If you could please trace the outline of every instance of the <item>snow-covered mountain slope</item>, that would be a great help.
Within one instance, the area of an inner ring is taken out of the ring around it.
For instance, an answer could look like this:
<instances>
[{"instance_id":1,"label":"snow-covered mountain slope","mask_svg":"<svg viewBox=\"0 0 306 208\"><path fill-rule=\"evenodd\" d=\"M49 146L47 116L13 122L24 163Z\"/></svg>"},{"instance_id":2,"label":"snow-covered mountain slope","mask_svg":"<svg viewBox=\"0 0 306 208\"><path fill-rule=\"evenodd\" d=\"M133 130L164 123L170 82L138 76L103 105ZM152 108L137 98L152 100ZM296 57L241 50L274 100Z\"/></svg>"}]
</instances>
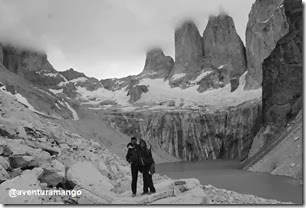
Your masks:
<instances>
[{"instance_id":1,"label":"snow-covered mountain slope","mask_svg":"<svg viewBox=\"0 0 306 208\"><path fill-rule=\"evenodd\" d=\"M207 76L212 72L208 71L202 73L193 81L194 85L188 88L183 89L179 87L172 88L169 84L169 80L165 80L161 78L155 79L146 78L138 80L138 87L143 85L148 88L148 92L141 94L140 99L132 104L128 102L130 98L127 94L128 87L113 91L106 89L102 87L92 91L87 90L86 87L76 86L76 92L78 95L78 99L84 104L95 109L105 109L115 107L118 109L129 110L140 110L172 109L202 109L204 106L214 108L219 108L221 109L225 107L234 106L249 100L257 99L261 97L261 89L246 91L243 90L245 82L245 74L240 79L240 86L232 93L230 84L225 85L223 88L213 89L208 90L202 93L198 92L199 85L197 84L198 80Z\"/></svg>"}]
</instances>

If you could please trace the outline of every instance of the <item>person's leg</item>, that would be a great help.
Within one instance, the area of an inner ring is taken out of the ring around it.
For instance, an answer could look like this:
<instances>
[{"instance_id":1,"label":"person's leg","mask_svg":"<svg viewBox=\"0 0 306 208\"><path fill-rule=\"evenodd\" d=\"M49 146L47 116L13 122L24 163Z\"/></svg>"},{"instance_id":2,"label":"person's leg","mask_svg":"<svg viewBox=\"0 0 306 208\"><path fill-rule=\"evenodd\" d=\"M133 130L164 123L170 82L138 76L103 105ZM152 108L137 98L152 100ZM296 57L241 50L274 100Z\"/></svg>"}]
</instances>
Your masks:
<instances>
[{"instance_id":1,"label":"person's leg","mask_svg":"<svg viewBox=\"0 0 306 208\"><path fill-rule=\"evenodd\" d=\"M151 192L155 193L156 191L156 190L153 183L152 176L151 174L148 174L148 184L150 191Z\"/></svg>"},{"instance_id":2,"label":"person's leg","mask_svg":"<svg viewBox=\"0 0 306 208\"><path fill-rule=\"evenodd\" d=\"M149 173L148 175L148 169L145 167L143 167L143 193L148 193L148 186L149 188L148 183L148 177Z\"/></svg>"},{"instance_id":3,"label":"person's leg","mask_svg":"<svg viewBox=\"0 0 306 208\"><path fill-rule=\"evenodd\" d=\"M138 174L138 170L137 166L131 165L132 182L131 185L132 193L135 194L136 194L137 190L137 182Z\"/></svg>"}]
</instances>

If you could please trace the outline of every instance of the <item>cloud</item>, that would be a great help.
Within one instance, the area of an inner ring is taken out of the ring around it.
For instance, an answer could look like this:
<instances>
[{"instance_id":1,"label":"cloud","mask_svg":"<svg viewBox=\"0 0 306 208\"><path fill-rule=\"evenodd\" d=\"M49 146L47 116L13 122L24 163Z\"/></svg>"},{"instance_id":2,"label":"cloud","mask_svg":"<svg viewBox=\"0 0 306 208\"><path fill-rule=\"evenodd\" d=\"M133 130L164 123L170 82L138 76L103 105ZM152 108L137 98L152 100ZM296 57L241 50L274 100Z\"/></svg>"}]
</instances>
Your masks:
<instances>
[{"instance_id":1,"label":"cloud","mask_svg":"<svg viewBox=\"0 0 306 208\"><path fill-rule=\"evenodd\" d=\"M142 72L144 56L148 48L158 46L164 49L165 54L174 57L174 28L186 18L190 18L194 20L202 34L206 26L209 14L218 13L221 7L234 19L237 30L243 41L248 16L253 0L213 0L167 0L92 0L88 1L80 0L0 0L0 41L11 42L26 47L45 50L52 61L52 65L59 70L66 70L68 64L91 76L98 73L94 70L104 71L103 76L112 77ZM108 71L107 67L113 69Z\"/></svg>"}]
</instances>

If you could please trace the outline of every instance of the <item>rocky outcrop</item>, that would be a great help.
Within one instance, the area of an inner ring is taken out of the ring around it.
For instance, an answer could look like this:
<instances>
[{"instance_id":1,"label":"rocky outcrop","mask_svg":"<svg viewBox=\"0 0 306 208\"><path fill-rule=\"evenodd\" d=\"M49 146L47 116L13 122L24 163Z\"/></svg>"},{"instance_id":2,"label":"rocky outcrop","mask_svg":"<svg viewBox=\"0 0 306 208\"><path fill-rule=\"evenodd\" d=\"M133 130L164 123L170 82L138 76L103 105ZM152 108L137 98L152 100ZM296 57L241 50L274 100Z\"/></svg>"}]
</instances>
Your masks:
<instances>
[{"instance_id":1,"label":"rocky outcrop","mask_svg":"<svg viewBox=\"0 0 306 208\"><path fill-rule=\"evenodd\" d=\"M229 16L225 14L221 14L217 16L210 16L205 30L203 34L203 42L204 52L205 58L211 60L211 64L215 66L215 67L226 66L227 72L230 78L238 77L242 75L246 70L246 60L245 49L244 45L236 31L235 26L233 19Z\"/></svg>"},{"instance_id":2,"label":"rocky outcrop","mask_svg":"<svg viewBox=\"0 0 306 208\"><path fill-rule=\"evenodd\" d=\"M127 91L133 86L139 83L139 80L135 77L137 76L129 76L127 77L122 78L118 79L117 78L109 79L104 79L100 80L100 81L104 88L108 90L113 91L119 90L123 88L126 88L126 92Z\"/></svg>"},{"instance_id":3,"label":"rocky outcrop","mask_svg":"<svg viewBox=\"0 0 306 208\"><path fill-rule=\"evenodd\" d=\"M200 63L203 56L203 47L202 38L200 34L196 25L191 21L186 21L179 27L175 31L175 65L171 75L179 74L183 73L190 74L201 71Z\"/></svg>"},{"instance_id":4,"label":"rocky outcrop","mask_svg":"<svg viewBox=\"0 0 306 208\"><path fill-rule=\"evenodd\" d=\"M298 0L284 0L284 9L287 20L289 24L289 32L278 41L273 51L264 61L262 66L263 70L263 120L265 124L270 123L277 126L282 126L298 114L299 110L303 108L303 39L303 9L302 2Z\"/></svg>"},{"instance_id":5,"label":"rocky outcrop","mask_svg":"<svg viewBox=\"0 0 306 208\"><path fill-rule=\"evenodd\" d=\"M148 90L147 86L143 85L136 85L129 89L128 94L127 92L127 96L130 96L129 102L132 103L133 103L140 99L141 98L141 94L144 93L148 92Z\"/></svg>"},{"instance_id":6,"label":"rocky outcrop","mask_svg":"<svg viewBox=\"0 0 306 208\"><path fill-rule=\"evenodd\" d=\"M249 20L247 24L246 35L246 52L248 68L248 73L246 77L247 79L245 87L246 90L260 88L262 84L262 64L264 59L268 57L276 45L277 41L286 34L288 33L289 29L288 22L283 4L283 0L256 0L252 7L251 11L249 15Z\"/></svg>"},{"instance_id":7,"label":"rocky outcrop","mask_svg":"<svg viewBox=\"0 0 306 208\"><path fill-rule=\"evenodd\" d=\"M167 78L172 70L174 65L174 60L169 56L165 56L163 52L160 48L155 48L150 50L149 50L146 55L146 59L144 68L141 74L138 75L138 77L145 78Z\"/></svg>"},{"instance_id":8,"label":"rocky outcrop","mask_svg":"<svg viewBox=\"0 0 306 208\"><path fill-rule=\"evenodd\" d=\"M161 149L178 158L186 160L223 159L242 159L246 158L252 143L253 139L260 127L261 117L261 105L257 102L250 104L247 103L232 109L226 112L217 112L213 114L205 114L194 112L167 112L127 113L109 117L110 122L114 123L124 133L130 135L135 135L148 140L155 150Z\"/></svg>"},{"instance_id":9,"label":"rocky outcrop","mask_svg":"<svg viewBox=\"0 0 306 208\"><path fill-rule=\"evenodd\" d=\"M69 68L71 69L62 72L58 72L62 75L69 81L73 79L75 79L81 77L85 77L87 76L83 73L78 72L76 71L72 68Z\"/></svg>"}]
</instances>

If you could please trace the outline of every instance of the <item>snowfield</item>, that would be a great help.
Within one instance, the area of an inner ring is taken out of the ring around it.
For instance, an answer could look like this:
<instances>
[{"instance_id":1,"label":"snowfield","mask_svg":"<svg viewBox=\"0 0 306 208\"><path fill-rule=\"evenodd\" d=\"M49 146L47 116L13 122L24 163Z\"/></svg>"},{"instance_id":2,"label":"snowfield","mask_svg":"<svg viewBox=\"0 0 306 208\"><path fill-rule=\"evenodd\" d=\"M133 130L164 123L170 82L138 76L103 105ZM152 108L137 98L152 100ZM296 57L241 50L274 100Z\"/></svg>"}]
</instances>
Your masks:
<instances>
[{"instance_id":1,"label":"snowfield","mask_svg":"<svg viewBox=\"0 0 306 208\"><path fill-rule=\"evenodd\" d=\"M84 82L88 80L86 77L78 77L80 78L72 79L72 80L59 83L58 86L63 86L68 84L69 83L75 83Z\"/></svg>"},{"instance_id":2,"label":"snowfield","mask_svg":"<svg viewBox=\"0 0 306 208\"><path fill-rule=\"evenodd\" d=\"M134 103L140 106L146 104L151 104L170 101L171 100L175 100L175 107L181 104L183 108L197 105L207 105L219 107L224 107L236 105L243 102L261 97L262 93L261 89L246 91L244 91L245 79L246 71L240 78L240 86L233 92L231 92L231 87L228 83L225 87L217 89L213 89L200 93L197 91L198 85L196 85L186 89L182 89L178 87L174 88L170 88L169 82L162 79L151 79L147 78L140 80L139 85L144 85L148 86L149 92L141 94L141 98ZM86 104L99 104L101 101L110 100L116 101L120 106L125 107L125 110L130 109L126 107L134 106L128 102L130 98L125 90L125 89L118 90L114 92L104 88L100 88L94 91L89 91L82 87L78 86L77 91L84 100L94 99L96 100L86 102ZM211 73L211 71L206 71L199 75L193 82L196 82L200 80ZM169 109L169 107L162 105L152 109L163 109L161 108Z\"/></svg>"}]
</instances>

